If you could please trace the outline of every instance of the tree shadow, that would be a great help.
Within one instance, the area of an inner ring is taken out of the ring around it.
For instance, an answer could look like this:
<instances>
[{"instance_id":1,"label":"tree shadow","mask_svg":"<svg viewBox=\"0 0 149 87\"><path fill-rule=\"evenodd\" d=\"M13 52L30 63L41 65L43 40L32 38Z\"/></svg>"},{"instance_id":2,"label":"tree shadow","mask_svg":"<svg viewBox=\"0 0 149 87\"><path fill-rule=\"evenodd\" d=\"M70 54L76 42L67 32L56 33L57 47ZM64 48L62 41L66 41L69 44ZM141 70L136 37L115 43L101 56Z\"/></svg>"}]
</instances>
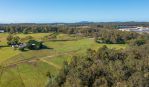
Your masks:
<instances>
[{"instance_id":1,"label":"tree shadow","mask_svg":"<svg viewBox=\"0 0 149 87\"><path fill-rule=\"evenodd\" d=\"M0 47L9 47L11 46L5 45L1 45Z\"/></svg>"},{"instance_id":2,"label":"tree shadow","mask_svg":"<svg viewBox=\"0 0 149 87\"><path fill-rule=\"evenodd\" d=\"M50 48L44 45L44 47L43 45L41 49L46 49L53 50L55 48Z\"/></svg>"}]
</instances>

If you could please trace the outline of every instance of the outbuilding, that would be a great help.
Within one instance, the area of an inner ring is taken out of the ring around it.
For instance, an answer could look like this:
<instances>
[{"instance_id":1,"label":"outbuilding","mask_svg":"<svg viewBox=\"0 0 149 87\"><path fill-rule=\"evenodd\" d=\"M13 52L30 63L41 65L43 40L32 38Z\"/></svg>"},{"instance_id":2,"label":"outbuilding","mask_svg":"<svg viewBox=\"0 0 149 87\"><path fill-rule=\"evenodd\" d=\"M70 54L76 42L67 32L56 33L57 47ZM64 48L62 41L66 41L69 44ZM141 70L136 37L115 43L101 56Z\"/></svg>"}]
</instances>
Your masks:
<instances>
[{"instance_id":1,"label":"outbuilding","mask_svg":"<svg viewBox=\"0 0 149 87\"><path fill-rule=\"evenodd\" d=\"M4 33L5 31L4 30L0 30L0 33Z\"/></svg>"}]
</instances>

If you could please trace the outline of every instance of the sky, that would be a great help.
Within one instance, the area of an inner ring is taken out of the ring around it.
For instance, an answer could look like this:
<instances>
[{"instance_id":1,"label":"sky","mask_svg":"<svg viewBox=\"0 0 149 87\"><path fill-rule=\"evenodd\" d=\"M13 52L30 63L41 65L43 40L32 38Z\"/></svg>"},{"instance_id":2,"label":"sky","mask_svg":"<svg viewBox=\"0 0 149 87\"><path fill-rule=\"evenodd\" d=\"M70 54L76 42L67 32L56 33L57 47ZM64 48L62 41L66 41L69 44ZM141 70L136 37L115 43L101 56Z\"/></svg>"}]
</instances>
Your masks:
<instances>
[{"instance_id":1,"label":"sky","mask_svg":"<svg viewBox=\"0 0 149 87\"><path fill-rule=\"evenodd\" d=\"M62 22L78 22L83 21L102 22L106 22L125 21L149 21L149 0L0 0L0 23L43 23Z\"/></svg>"}]
</instances>

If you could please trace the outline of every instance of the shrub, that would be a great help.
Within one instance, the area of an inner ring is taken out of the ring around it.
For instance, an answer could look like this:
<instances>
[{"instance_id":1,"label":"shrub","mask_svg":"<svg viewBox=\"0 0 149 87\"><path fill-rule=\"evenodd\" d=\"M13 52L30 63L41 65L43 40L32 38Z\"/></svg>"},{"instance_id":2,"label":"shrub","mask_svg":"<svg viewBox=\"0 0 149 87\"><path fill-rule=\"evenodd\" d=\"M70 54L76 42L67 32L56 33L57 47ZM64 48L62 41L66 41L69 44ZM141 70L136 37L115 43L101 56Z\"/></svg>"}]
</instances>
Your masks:
<instances>
[{"instance_id":1,"label":"shrub","mask_svg":"<svg viewBox=\"0 0 149 87\"><path fill-rule=\"evenodd\" d=\"M35 40L29 40L27 43L27 48L31 50L38 50L42 48L43 47L42 42L39 42Z\"/></svg>"}]
</instances>

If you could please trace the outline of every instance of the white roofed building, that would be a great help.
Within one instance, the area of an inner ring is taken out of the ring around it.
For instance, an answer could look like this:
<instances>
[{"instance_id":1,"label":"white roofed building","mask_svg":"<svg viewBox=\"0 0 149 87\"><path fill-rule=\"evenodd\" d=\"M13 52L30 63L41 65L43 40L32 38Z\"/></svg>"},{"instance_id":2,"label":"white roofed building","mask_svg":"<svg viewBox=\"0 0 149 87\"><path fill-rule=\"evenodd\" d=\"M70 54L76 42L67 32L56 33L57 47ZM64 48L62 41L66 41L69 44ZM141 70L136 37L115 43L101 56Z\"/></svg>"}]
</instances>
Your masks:
<instances>
[{"instance_id":1,"label":"white roofed building","mask_svg":"<svg viewBox=\"0 0 149 87\"><path fill-rule=\"evenodd\" d=\"M4 33L5 31L4 30L0 30L0 33Z\"/></svg>"}]
</instances>

